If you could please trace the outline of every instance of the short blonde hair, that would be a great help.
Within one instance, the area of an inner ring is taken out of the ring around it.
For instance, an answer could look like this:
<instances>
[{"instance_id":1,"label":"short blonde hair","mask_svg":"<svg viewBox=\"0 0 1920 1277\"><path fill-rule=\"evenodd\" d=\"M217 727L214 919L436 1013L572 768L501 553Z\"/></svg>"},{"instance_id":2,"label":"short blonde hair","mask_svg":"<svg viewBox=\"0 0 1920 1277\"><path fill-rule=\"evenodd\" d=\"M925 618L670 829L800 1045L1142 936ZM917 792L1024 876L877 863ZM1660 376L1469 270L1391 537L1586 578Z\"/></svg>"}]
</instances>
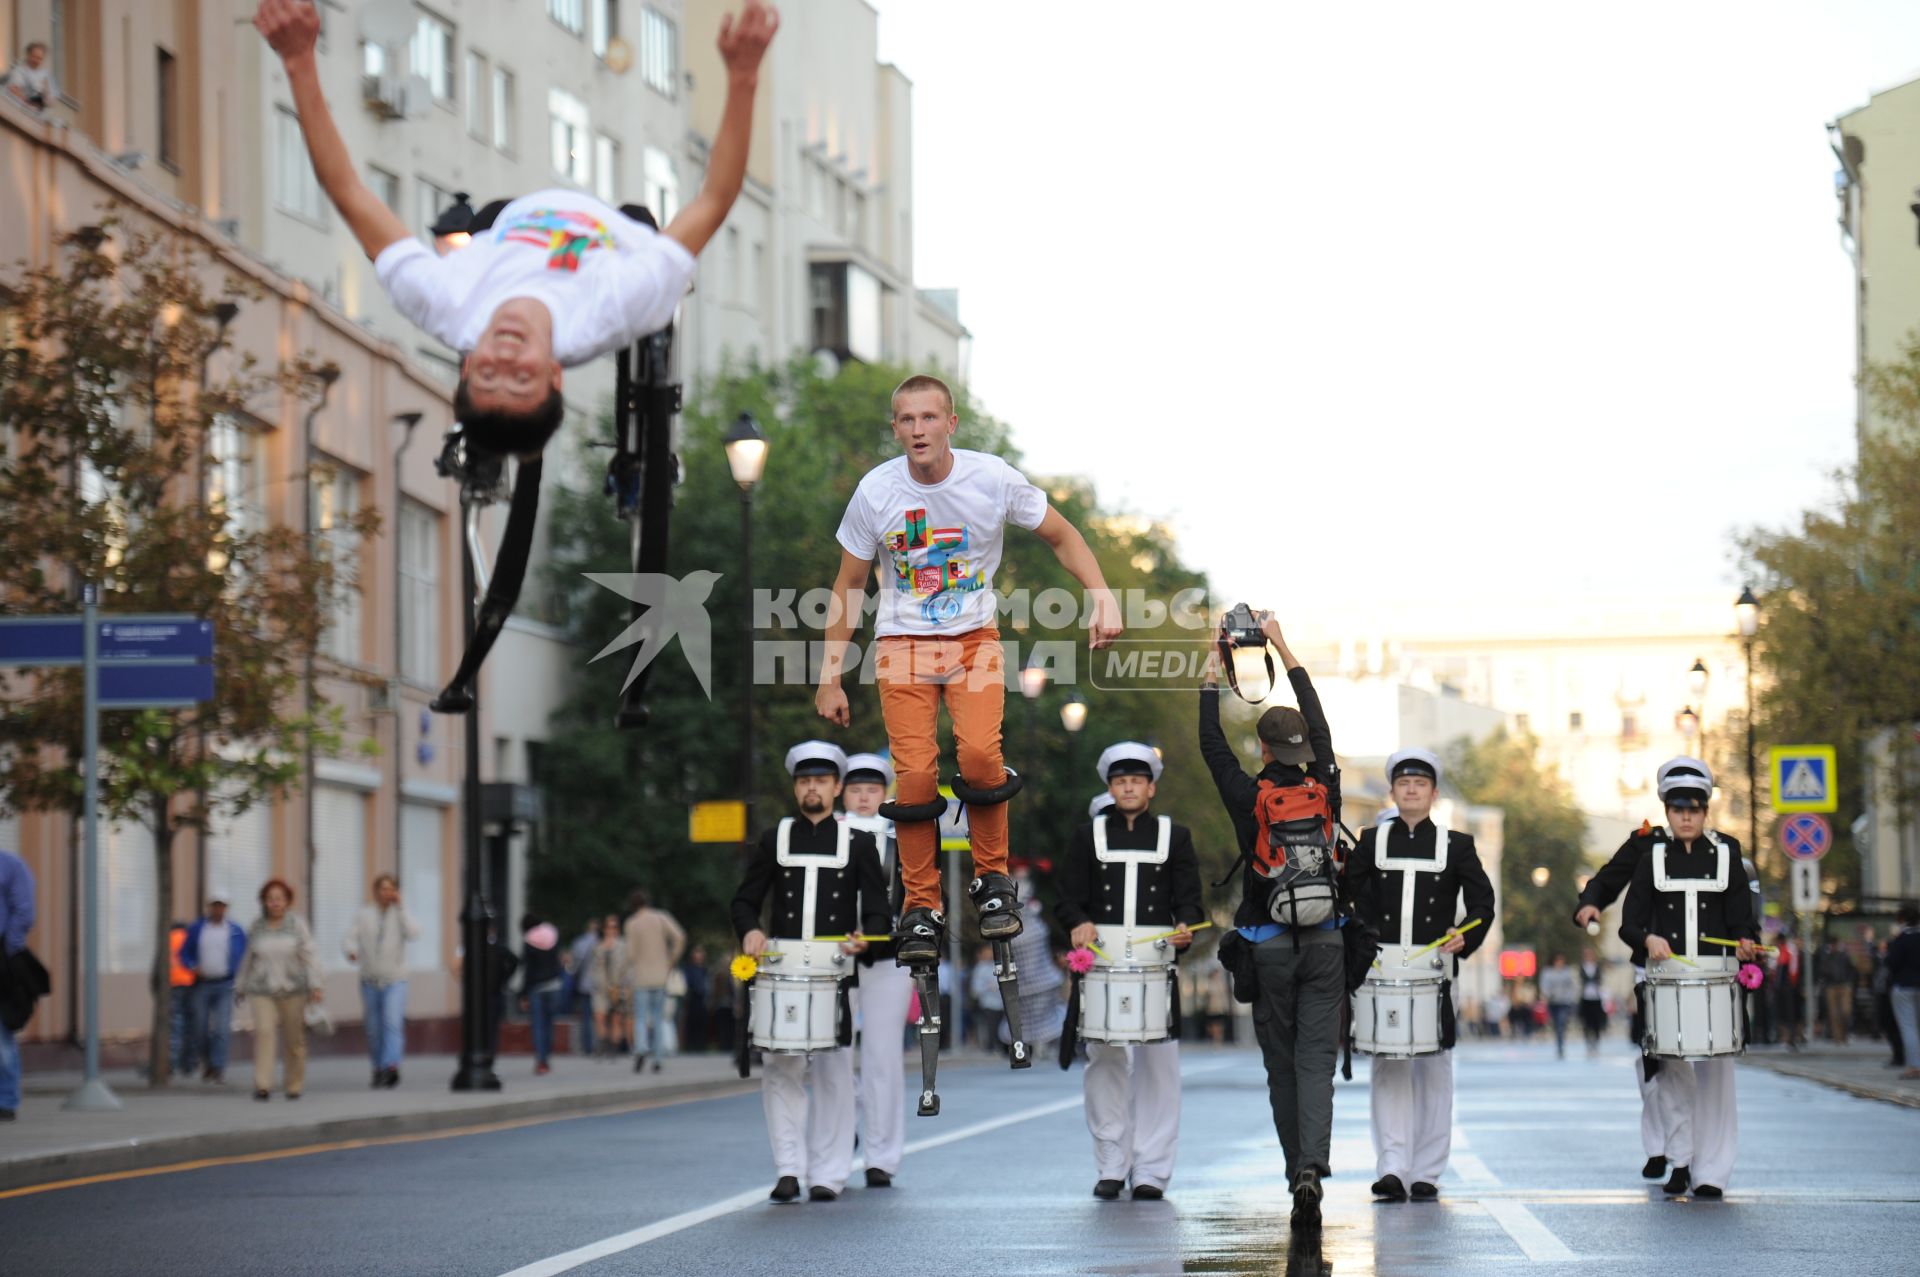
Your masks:
<instances>
[{"instance_id":1,"label":"short blonde hair","mask_svg":"<svg viewBox=\"0 0 1920 1277\"><path fill-rule=\"evenodd\" d=\"M954 397L948 385L938 378L927 374L916 374L909 377L897 386L892 395L890 403L891 414L897 415L898 400L904 394L925 391L938 391L945 399L949 416L954 414Z\"/></svg>"}]
</instances>

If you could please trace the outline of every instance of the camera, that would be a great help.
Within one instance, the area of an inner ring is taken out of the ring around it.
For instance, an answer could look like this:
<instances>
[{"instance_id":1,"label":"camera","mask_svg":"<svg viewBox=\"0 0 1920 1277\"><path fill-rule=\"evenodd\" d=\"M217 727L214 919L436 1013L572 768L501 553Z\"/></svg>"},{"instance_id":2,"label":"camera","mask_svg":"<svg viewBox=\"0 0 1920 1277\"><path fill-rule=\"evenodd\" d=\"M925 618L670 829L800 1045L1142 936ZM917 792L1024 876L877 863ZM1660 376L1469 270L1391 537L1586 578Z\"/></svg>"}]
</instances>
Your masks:
<instances>
[{"instance_id":1,"label":"camera","mask_svg":"<svg viewBox=\"0 0 1920 1277\"><path fill-rule=\"evenodd\" d=\"M1263 647L1267 641L1261 627L1267 613L1254 611L1248 604L1240 603L1228 611L1222 619L1221 628L1222 639L1234 647Z\"/></svg>"}]
</instances>

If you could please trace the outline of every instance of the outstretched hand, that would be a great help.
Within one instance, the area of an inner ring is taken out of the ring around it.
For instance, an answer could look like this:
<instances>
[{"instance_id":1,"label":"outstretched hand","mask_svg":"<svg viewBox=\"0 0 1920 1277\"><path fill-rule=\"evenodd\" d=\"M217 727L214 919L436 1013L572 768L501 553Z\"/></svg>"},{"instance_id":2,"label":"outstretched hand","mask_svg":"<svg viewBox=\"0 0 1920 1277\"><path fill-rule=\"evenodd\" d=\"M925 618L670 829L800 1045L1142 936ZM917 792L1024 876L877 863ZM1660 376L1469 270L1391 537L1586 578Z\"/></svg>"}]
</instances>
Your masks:
<instances>
[{"instance_id":1,"label":"outstretched hand","mask_svg":"<svg viewBox=\"0 0 1920 1277\"><path fill-rule=\"evenodd\" d=\"M252 22L277 55L286 60L313 54L321 28L320 15L310 0L262 0Z\"/></svg>"},{"instance_id":2,"label":"outstretched hand","mask_svg":"<svg viewBox=\"0 0 1920 1277\"><path fill-rule=\"evenodd\" d=\"M730 14L722 17L717 44L718 50L730 75L755 75L771 41L778 29L780 21L778 11L760 0L747 0L738 17Z\"/></svg>"}]
</instances>

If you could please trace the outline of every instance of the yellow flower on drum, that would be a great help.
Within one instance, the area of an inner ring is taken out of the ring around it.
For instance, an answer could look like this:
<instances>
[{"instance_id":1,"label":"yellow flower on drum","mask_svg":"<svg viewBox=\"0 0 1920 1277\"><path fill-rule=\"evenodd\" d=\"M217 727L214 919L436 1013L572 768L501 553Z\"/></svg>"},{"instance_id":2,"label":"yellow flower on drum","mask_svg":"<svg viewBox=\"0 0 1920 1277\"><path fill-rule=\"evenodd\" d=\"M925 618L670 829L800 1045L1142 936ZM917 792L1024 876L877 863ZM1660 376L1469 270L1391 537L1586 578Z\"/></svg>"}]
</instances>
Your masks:
<instances>
[{"instance_id":1,"label":"yellow flower on drum","mask_svg":"<svg viewBox=\"0 0 1920 1277\"><path fill-rule=\"evenodd\" d=\"M731 975L738 981L744 983L754 978L758 969L758 962L751 956L742 954L733 960L730 967Z\"/></svg>"}]
</instances>

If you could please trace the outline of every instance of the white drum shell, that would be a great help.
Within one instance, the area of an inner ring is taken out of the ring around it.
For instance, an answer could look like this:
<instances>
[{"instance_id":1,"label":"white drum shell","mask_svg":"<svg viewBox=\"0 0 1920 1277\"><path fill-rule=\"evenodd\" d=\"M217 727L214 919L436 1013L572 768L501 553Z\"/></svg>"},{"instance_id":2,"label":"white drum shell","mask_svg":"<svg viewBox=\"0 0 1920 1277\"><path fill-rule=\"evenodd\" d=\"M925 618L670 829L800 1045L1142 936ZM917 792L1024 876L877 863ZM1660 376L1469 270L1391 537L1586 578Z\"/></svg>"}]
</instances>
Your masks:
<instances>
[{"instance_id":1,"label":"white drum shell","mask_svg":"<svg viewBox=\"0 0 1920 1277\"><path fill-rule=\"evenodd\" d=\"M834 943L773 938L768 944L769 957L763 957L752 985L750 1007L750 1036L754 1047L775 1054L807 1054L838 1049L839 982L851 974L851 959Z\"/></svg>"},{"instance_id":2,"label":"white drum shell","mask_svg":"<svg viewBox=\"0 0 1920 1277\"><path fill-rule=\"evenodd\" d=\"M1727 959L1699 959L1697 969L1664 959L1649 964L1645 989L1646 1024L1644 1045L1648 1053L1663 1059L1700 1060L1743 1054L1745 1042L1744 991Z\"/></svg>"},{"instance_id":3,"label":"white drum shell","mask_svg":"<svg viewBox=\"0 0 1920 1277\"><path fill-rule=\"evenodd\" d=\"M1412 956L1421 946L1381 945L1376 967L1352 997L1352 1025L1355 1050L1381 1058L1406 1059L1438 1054L1442 1048L1441 1000L1445 993L1446 968L1449 958L1435 949L1417 958Z\"/></svg>"},{"instance_id":4,"label":"white drum shell","mask_svg":"<svg viewBox=\"0 0 1920 1277\"><path fill-rule=\"evenodd\" d=\"M1098 926L1095 942L1107 956L1081 977L1079 1035L1086 1041L1104 1043L1150 1043L1168 1040L1172 1035L1173 990L1175 950L1163 941L1150 941L1140 938L1170 929L1166 927L1128 929L1117 926Z\"/></svg>"}]
</instances>

